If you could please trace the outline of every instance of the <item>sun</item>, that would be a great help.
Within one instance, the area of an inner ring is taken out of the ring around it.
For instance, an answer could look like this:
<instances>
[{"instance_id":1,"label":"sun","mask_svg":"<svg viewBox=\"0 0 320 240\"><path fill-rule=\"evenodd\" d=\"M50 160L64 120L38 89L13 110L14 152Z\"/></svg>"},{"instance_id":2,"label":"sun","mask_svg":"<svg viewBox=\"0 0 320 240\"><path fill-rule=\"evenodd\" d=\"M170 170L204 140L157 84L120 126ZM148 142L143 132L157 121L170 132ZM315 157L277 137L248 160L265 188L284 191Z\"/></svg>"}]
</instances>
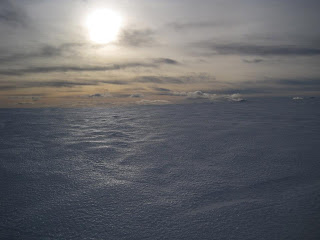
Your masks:
<instances>
[{"instance_id":1,"label":"sun","mask_svg":"<svg viewBox=\"0 0 320 240\"><path fill-rule=\"evenodd\" d=\"M122 19L120 15L116 12L110 9L100 9L91 13L87 18L86 25L89 31L90 39L94 42L98 44L106 44L116 40L121 27L122 21Z\"/></svg>"}]
</instances>

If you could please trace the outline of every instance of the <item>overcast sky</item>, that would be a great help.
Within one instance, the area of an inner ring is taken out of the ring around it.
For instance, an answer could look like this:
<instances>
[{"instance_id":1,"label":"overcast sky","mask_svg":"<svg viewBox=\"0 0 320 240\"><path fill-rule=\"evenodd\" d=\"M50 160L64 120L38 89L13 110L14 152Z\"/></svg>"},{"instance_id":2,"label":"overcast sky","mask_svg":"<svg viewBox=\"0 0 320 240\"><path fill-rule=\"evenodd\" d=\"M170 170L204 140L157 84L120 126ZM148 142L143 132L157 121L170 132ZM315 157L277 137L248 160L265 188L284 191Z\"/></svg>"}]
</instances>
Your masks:
<instances>
[{"instance_id":1,"label":"overcast sky","mask_svg":"<svg viewBox=\"0 0 320 240\"><path fill-rule=\"evenodd\" d=\"M231 95L238 93L247 98L251 96L287 96L320 95L320 29L318 25L320 21L320 2L315 0L173 0L100 0L49 0L45 1L35 0L0 0L0 107L10 107L26 105L39 106L81 106L136 103L141 104L159 104L203 100L228 99L240 95ZM88 16L99 9L109 9L122 17L121 27L114 41L104 44L92 41L86 23Z\"/></svg>"}]
</instances>

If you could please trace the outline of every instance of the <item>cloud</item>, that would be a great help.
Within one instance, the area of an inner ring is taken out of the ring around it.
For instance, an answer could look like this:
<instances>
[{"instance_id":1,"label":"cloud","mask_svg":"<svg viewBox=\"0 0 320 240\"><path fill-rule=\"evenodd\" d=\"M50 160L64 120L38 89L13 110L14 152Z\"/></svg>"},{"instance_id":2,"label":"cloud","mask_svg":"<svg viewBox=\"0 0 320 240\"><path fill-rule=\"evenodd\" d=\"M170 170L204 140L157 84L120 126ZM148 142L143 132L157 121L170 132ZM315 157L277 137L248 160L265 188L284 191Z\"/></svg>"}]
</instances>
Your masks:
<instances>
[{"instance_id":1,"label":"cloud","mask_svg":"<svg viewBox=\"0 0 320 240\"><path fill-rule=\"evenodd\" d=\"M8 85L0 86L0 91L11 90L17 89L20 88L28 88L45 87L49 87L60 88L65 87L69 88L83 86L88 86L97 85L100 83L96 82L85 82L65 81L46 81L42 82L38 81L21 81L17 82L13 82L13 84L12 85Z\"/></svg>"},{"instance_id":2,"label":"cloud","mask_svg":"<svg viewBox=\"0 0 320 240\"><path fill-rule=\"evenodd\" d=\"M127 86L129 87L122 88L122 90L128 92L143 91L147 90L147 88L141 87L131 86ZM127 95L130 96L130 95L131 94Z\"/></svg>"},{"instance_id":3,"label":"cloud","mask_svg":"<svg viewBox=\"0 0 320 240\"><path fill-rule=\"evenodd\" d=\"M99 80L100 83L102 83L114 85L127 85L131 83L129 81L119 80Z\"/></svg>"},{"instance_id":4,"label":"cloud","mask_svg":"<svg viewBox=\"0 0 320 240\"><path fill-rule=\"evenodd\" d=\"M284 92L297 91L303 92L304 91L320 91L320 78L311 78L291 79L283 79L269 78L267 79L259 81L261 82L256 82L256 85L263 89L264 88L268 88L268 87L275 92L279 92L280 91Z\"/></svg>"},{"instance_id":5,"label":"cloud","mask_svg":"<svg viewBox=\"0 0 320 240\"><path fill-rule=\"evenodd\" d=\"M165 61L161 58L159 59L154 59L148 62L129 62L117 64L112 64L104 66L69 66L71 65L58 66L33 67L18 69L0 70L0 75L17 76L27 74L45 73L58 72L96 72L103 71L120 70L130 68L144 67L151 68L156 68L164 64L172 65L171 61L175 62L175 60Z\"/></svg>"},{"instance_id":6,"label":"cloud","mask_svg":"<svg viewBox=\"0 0 320 240\"><path fill-rule=\"evenodd\" d=\"M161 84L165 83L176 84L183 84L184 82L180 79L175 77L171 77L155 76L143 76L135 79L134 81L140 83L156 83Z\"/></svg>"},{"instance_id":7,"label":"cloud","mask_svg":"<svg viewBox=\"0 0 320 240\"><path fill-rule=\"evenodd\" d=\"M217 90L209 91L217 94L230 94L236 92L243 94L275 94L280 95L284 93L297 92L297 91L301 92L320 91L320 78L310 78L292 79L270 78L265 78L265 79L253 81L243 81L245 82L232 83L229 88Z\"/></svg>"},{"instance_id":8,"label":"cloud","mask_svg":"<svg viewBox=\"0 0 320 240\"><path fill-rule=\"evenodd\" d=\"M188 92L187 95L187 99L207 99L212 101L217 100L226 100L234 102L240 102L245 101L239 93L236 93L228 95L223 95L215 94L205 93L201 91L197 91L193 92Z\"/></svg>"},{"instance_id":9,"label":"cloud","mask_svg":"<svg viewBox=\"0 0 320 240\"><path fill-rule=\"evenodd\" d=\"M232 94L228 96L229 95L225 96L224 97L230 101L239 102L247 101L243 98L242 98L241 94L237 93L236 94Z\"/></svg>"},{"instance_id":10,"label":"cloud","mask_svg":"<svg viewBox=\"0 0 320 240\"><path fill-rule=\"evenodd\" d=\"M264 61L263 59L254 59L250 60L246 59L243 59L243 62L248 63L260 63Z\"/></svg>"},{"instance_id":11,"label":"cloud","mask_svg":"<svg viewBox=\"0 0 320 240\"><path fill-rule=\"evenodd\" d=\"M134 98L141 98L145 96L142 94L140 94L136 93L138 94L133 94L129 97Z\"/></svg>"},{"instance_id":12,"label":"cloud","mask_svg":"<svg viewBox=\"0 0 320 240\"><path fill-rule=\"evenodd\" d=\"M303 100L305 98L299 97L293 97L292 100Z\"/></svg>"},{"instance_id":13,"label":"cloud","mask_svg":"<svg viewBox=\"0 0 320 240\"><path fill-rule=\"evenodd\" d=\"M172 84L179 85L188 83L189 84L205 83L216 79L213 77L205 76L202 74L190 74L190 75L178 77L158 76L145 76L137 77L133 79L123 80L110 80L96 79L88 81L84 80L74 80L72 81L68 80L36 81L10 81L2 82L2 85L0 85L0 91L11 90L22 88L49 87L60 88L64 87L69 88L85 86L93 86L102 84L121 85L130 85L136 83L141 83L164 84ZM155 91L162 92L158 95L167 95L168 92L170 92L170 89L158 87L153 88ZM41 67L40 71L35 72L46 72L47 69L42 69ZM11 75L22 75L22 73L14 73ZM140 88L138 89L129 89L132 90L146 90ZM91 71L96 70L96 68L90 68Z\"/></svg>"},{"instance_id":14,"label":"cloud","mask_svg":"<svg viewBox=\"0 0 320 240\"><path fill-rule=\"evenodd\" d=\"M144 105L161 105L170 104L170 101L164 100L149 100L143 99L141 100L136 102L137 104Z\"/></svg>"},{"instance_id":15,"label":"cloud","mask_svg":"<svg viewBox=\"0 0 320 240\"><path fill-rule=\"evenodd\" d=\"M83 80L66 80L32 81L10 81L2 82L2 85L0 85L0 91L12 90L20 88L50 87L57 88L69 88L85 86L94 86L102 84L121 85L131 85L135 83L142 83L165 84L173 84L178 85L188 83L198 83L202 81L204 76L198 76L198 78L192 78L190 74L187 76L176 77L160 76L145 76L137 77L133 79L123 80L113 80L93 79L89 81ZM158 95L167 95L168 92L170 92L170 89L158 87L152 88L157 91L162 93ZM146 90L142 88L137 89L128 89L131 90ZM206 81L206 78L203 79Z\"/></svg>"},{"instance_id":16,"label":"cloud","mask_svg":"<svg viewBox=\"0 0 320 240\"><path fill-rule=\"evenodd\" d=\"M0 56L0 63L3 63L17 61L22 61L35 58L43 58L62 57L75 56L80 55L81 51L85 52L89 49L100 49L105 47L105 45L90 44L86 43L76 42L66 42L68 43L64 43L57 45L52 45L44 44L46 45L41 45L36 49L32 51L26 52L17 53L9 55L4 56Z\"/></svg>"},{"instance_id":17,"label":"cloud","mask_svg":"<svg viewBox=\"0 0 320 240\"><path fill-rule=\"evenodd\" d=\"M263 85L256 85L255 82L250 83L252 84L239 83L238 86L240 87L236 87L234 86L231 88L227 88L216 90L209 91L207 92L212 92L218 94L232 94L236 92L240 94L263 94L272 93L272 92L274 88L267 87Z\"/></svg>"},{"instance_id":18,"label":"cloud","mask_svg":"<svg viewBox=\"0 0 320 240\"><path fill-rule=\"evenodd\" d=\"M121 45L133 47L141 47L152 46L155 42L155 40L153 36L155 32L149 29L126 29L121 33L119 42Z\"/></svg>"},{"instance_id":19,"label":"cloud","mask_svg":"<svg viewBox=\"0 0 320 240\"><path fill-rule=\"evenodd\" d=\"M39 101L41 98L41 96L31 96L33 95L28 96L24 96L18 95L20 96L9 96L8 99L15 99L13 100L20 99L25 99L33 101Z\"/></svg>"},{"instance_id":20,"label":"cloud","mask_svg":"<svg viewBox=\"0 0 320 240\"><path fill-rule=\"evenodd\" d=\"M1 86L0 87L0 91L5 91L14 89L18 88L14 85L3 85Z\"/></svg>"},{"instance_id":21,"label":"cloud","mask_svg":"<svg viewBox=\"0 0 320 240\"><path fill-rule=\"evenodd\" d=\"M216 96L215 94L211 94L205 93L201 91L196 91L194 92L190 92L186 93L187 98L190 99L208 99L212 98Z\"/></svg>"},{"instance_id":22,"label":"cloud","mask_svg":"<svg viewBox=\"0 0 320 240\"><path fill-rule=\"evenodd\" d=\"M4 56L0 57L0 63L3 63L15 61L21 61L34 58L49 58L53 57L62 56L66 54L67 53L75 53L72 48L82 46L82 44L78 43L66 43L58 46L45 45L43 46L39 49L35 51L25 53L21 53L13 54L8 56Z\"/></svg>"},{"instance_id":23,"label":"cloud","mask_svg":"<svg viewBox=\"0 0 320 240\"><path fill-rule=\"evenodd\" d=\"M218 83L216 77L209 75L211 74L205 73L191 73L189 74L181 77L184 83Z\"/></svg>"},{"instance_id":24,"label":"cloud","mask_svg":"<svg viewBox=\"0 0 320 240\"><path fill-rule=\"evenodd\" d=\"M64 81L51 81L47 82L30 82L26 83L26 86L31 87L54 87L58 88L63 87L67 87L72 88L70 87L85 86L90 86L99 84L96 82L82 82Z\"/></svg>"},{"instance_id":25,"label":"cloud","mask_svg":"<svg viewBox=\"0 0 320 240\"><path fill-rule=\"evenodd\" d=\"M4 56L0 56L0 63L4 63L18 61L22 61L35 58L45 58L73 56L78 54L81 49L84 51L91 48L91 49L102 48L105 46L103 45L96 45L78 42L71 42L69 43L65 43L58 45L45 45L41 46L37 49L32 51L12 54ZM149 59L149 63L154 64L154 68L155 67L160 64L175 65L181 64L179 62L173 59L167 58L155 58L153 59Z\"/></svg>"},{"instance_id":26,"label":"cloud","mask_svg":"<svg viewBox=\"0 0 320 240\"><path fill-rule=\"evenodd\" d=\"M233 94L218 94L208 93L198 90L196 91L191 92L187 92L181 91L182 92L176 91L175 91L164 93L161 95L177 96L181 96L187 98L185 99L194 100L211 100L209 101L221 100L219 101L226 100L236 102L238 102L245 101L239 93Z\"/></svg>"},{"instance_id":27,"label":"cloud","mask_svg":"<svg viewBox=\"0 0 320 240\"><path fill-rule=\"evenodd\" d=\"M297 86L301 87L306 86L320 87L320 78L316 78L312 79L268 79L263 81L266 82L271 82L283 85L292 86Z\"/></svg>"},{"instance_id":28,"label":"cloud","mask_svg":"<svg viewBox=\"0 0 320 240\"><path fill-rule=\"evenodd\" d=\"M172 90L165 88L160 88L157 87L153 88L155 91L164 92L169 92Z\"/></svg>"},{"instance_id":29,"label":"cloud","mask_svg":"<svg viewBox=\"0 0 320 240\"><path fill-rule=\"evenodd\" d=\"M21 8L14 4L9 0L1 0L0 3L0 22L2 22L13 26L17 26L26 27L28 18L26 14Z\"/></svg>"},{"instance_id":30,"label":"cloud","mask_svg":"<svg viewBox=\"0 0 320 240\"><path fill-rule=\"evenodd\" d=\"M272 45L244 44L240 43L224 44L219 44L207 42L205 43L201 43L195 44L195 46L206 49L205 55L237 55L260 56L311 56L320 55L320 48L316 47L304 47L293 45Z\"/></svg>"},{"instance_id":31,"label":"cloud","mask_svg":"<svg viewBox=\"0 0 320 240\"><path fill-rule=\"evenodd\" d=\"M175 65L179 64L179 62L175 60L168 58L157 58L159 59L154 59L154 62L160 64L164 64Z\"/></svg>"},{"instance_id":32,"label":"cloud","mask_svg":"<svg viewBox=\"0 0 320 240\"><path fill-rule=\"evenodd\" d=\"M91 95L87 96L90 98L105 98L114 97L109 93L96 93Z\"/></svg>"},{"instance_id":33,"label":"cloud","mask_svg":"<svg viewBox=\"0 0 320 240\"><path fill-rule=\"evenodd\" d=\"M161 78L162 77L150 76L141 76L143 77L139 77L134 80L135 82L144 83L163 83L163 82Z\"/></svg>"},{"instance_id":34,"label":"cloud","mask_svg":"<svg viewBox=\"0 0 320 240\"><path fill-rule=\"evenodd\" d=\"M33 102L19 102L15 104L19 105L32 105L35 103Z\"/></svg>"},{"instance_id":35,"label":"cloud","mask_svg":"<svg viewBox=\"0 0 320 240\"><path fill-rule=\"evenodd\" d=\"M189 84L195 83L193 84L200 83L211 83L216 82L216 78L205 73L191 73L188 75L180 76L176 77L164 76L144 76L138 77L132 81L136 82L145 83L168 84L182 84L191 83Z\"/></svg>"},{"instance_id":36,"label":"cloud","mask_svg":"<svg viewBox=\"0 0 320 240\"><path fill-rule=\"evenodd\" d=\"M186 92L181 92L175 91L173 92L165 93L166 95L177 96L188 96L188 93Z\"/></svg>"},{"instance_id":37,"label":"cloud","mask_svg":"<svg viewBox=\"0 0 320 240\"><path fill-rule=\"evenodd\" d=\"M221 27L230 25L231 24L226 22L210 21L202 21L198 22L172 22L168 24L167 25L167 26L172 28L176 31L181 31L191 29L199 29L208 28Z\"/></svg>"}]
</instances>

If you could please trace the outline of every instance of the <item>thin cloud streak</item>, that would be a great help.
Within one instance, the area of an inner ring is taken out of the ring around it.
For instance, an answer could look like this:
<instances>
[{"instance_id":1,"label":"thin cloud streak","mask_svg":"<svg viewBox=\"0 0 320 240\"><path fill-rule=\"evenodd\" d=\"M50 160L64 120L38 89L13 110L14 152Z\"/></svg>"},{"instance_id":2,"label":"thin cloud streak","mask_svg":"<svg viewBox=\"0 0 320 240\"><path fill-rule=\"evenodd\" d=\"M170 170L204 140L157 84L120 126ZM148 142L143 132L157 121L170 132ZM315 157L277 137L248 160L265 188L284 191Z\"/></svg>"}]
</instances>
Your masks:
<instances>
[{"instance_id":1,"label":"thin cloud streak","mask_svg":"<svg viewBox=\"0 0 320 240\"><path fill-rule=\"evenodd\" d=\"M263 59L252 59L254 60L243 59L242 61L245 63L260 63L264 61Z\"/></svg>"},{"instance_id":2,"label":"thin cloud streak","mask_svg":"<svg viewBox=\"0 0 320 240\"><path fill-rule=\"evenodd\" d=\"M35 58L50 58L64 55L67 52L72 52L71 48L75 47L76 46L80 46L83 44L75 44L77 43L71 44L72 43L68 44L63 44L57 47L56 46L46 45L35 51L27 53L21 53L13 54L8 56L4 56L0 57L0 63L4 63L18 61L22 61Z\"/></svg>"},{"instance_id":3,"label":"thin cloud streak","mask_svg":"<svg viewBox=\"0 0 320 240\"><path fill-rule=\"evenodd\" d=\"M164 76L145 76L139 77L133 80L134 82L147 83L168 84L183 84L190 83L188 84L207 83L211 83L215 82L216 83L218 82L215 77L202 73L198 73L200 74L193 74L181 76L174 77Z\"/></svg>"},{"instance_id":4,"label":"thin cloud streak","mask_svg":"<svg viewBox=\"0 0 320 240\"><path fill-rule=\"evenodd\" d=\"M231 44L220 44L210 43L198 43L193 45L198 48L202 48L207 50L204 55L237 55L244 56L242 55L255 56L313 56L320 55L320 47L306 47L290 45L275 45L271 46L267 45L243 44L239 43Z\"/></svg>"},{"instance_id":5,"label":"thin cloud streak","mask_svg":"<svg viewBox=\"0 0 320 240\"><path fill-rule=\"evenodd\" d=\"M24 81L22 82L13 82L13 84L11 85L5 85L1 86L0 84L0 89L1 91L8 90L12 90L22 88L30 88L47 87L60 88L65 87L70 88L82 86L90 86L97 85L100 83L98 82L85 82L65 81L46 81L42 82L34 81Z\"/></svg>"},{"instance_id":6,"label":"thin cloud streak","mask_svg":"<svg viewBox=\"0 0 320 240\"><path fill-rule=\"evenodd\" d=\"M172 28L176 31L182 31L192 29L192 30L197 29L203 29L210 28L223 27L232 26L236 24L234 23L230 23L226 21L202 21L198 22L171 22L166 25L170 28Z\"/></svg>"},{"instance_id":7,"label":"thin cloud streak","mask_svg":"<svg viewBox=\"0 0 320 240\"><path fill-rule=\"evenodd\" d=\"M146 67L147 68L156 68L163 64L170 65L176 65L177 61L170 59L166 59L161 58L157 59L147 62L133 62L118 64L113 64L105 66L59 66L37 67L32 67L19 69L0 70L0 75L15 76L19 76L27 74L47 73L58 72L98 72L105 71L120 70L128 68Z\"/></svg>"},{"instance_id":8,"label":"thin cloud streak","mask_svg":"<svg viewBox=\"0 0 320 240\"><path fill-rule=\"evenodd\" d=\"M121 34L120 37L119 44L124 46L135 47L146 47L154 45L156 42L154 36L155 32L153 30L149 29L132 29L128 28L130 29L124 29Z\"/></svg>"}]
</instances>

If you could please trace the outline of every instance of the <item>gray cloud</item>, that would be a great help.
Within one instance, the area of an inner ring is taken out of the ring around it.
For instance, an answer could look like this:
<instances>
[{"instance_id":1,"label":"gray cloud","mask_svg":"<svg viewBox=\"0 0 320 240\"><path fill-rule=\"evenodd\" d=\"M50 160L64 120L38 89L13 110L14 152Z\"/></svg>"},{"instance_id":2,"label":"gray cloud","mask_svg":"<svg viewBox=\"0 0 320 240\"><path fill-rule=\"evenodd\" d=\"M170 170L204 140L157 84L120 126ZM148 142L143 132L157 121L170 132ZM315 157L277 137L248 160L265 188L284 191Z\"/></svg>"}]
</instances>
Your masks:
<instances>
[{"instance_id":1,"label":"gray cloud","mask_svg":"<svg viewBox=\"0 0 320 240\"><path fill-rule=\"evenodd\" d=\"M248 63L260 63L264 61L263 59L254 59L250 60L246 59L243 59L243 62Z\"/></svg>"},{"instance_id":2,"label":"gray cloud","mask_svg":"<svg viewBox=\"0 0 320 240\"><path fill-rule=\"evenodd\" d=\"M163 76L144 76L134 79L135 82L146 83L166 84L182 84L191 83L189 84L198 83L209 83L216 82L216 78L205 73L192 73L189 75L175 77Z\"/></svg>"},{"instance_id":3,"label":"gray cloud","mask_svg":"<svg viewBox=\"0 0 320 240\"><path fill-rule=\"evenodd\" d=\"M168 58L157 58L159 59L154 59L155 64L156 63L163 64L168 64L175 65L179 64L179 62L175 60Z\"/></svg>"},{"instance_id":4,"label":"gray cloud","mask_svg":"<svg viewBox=\"0 0 320 240\"><path fill-rule=\"evenodd\" d=\"M191 73L188 75L180 77L182 78L184 83L214 83L218 83L218 82L215 77L210 75L210 74L201 72L203 73Z\"/></svg>"},{"instance_id":5,"label":"gray cloud","mask_svg":"<svg viewBox=\"0 0 320 240\"><path fill-rule=\"evenodd\" d=\"M17 95L19 96L15 95L17 96L9 96L8 99L26 99L34 101L39 101L41 98L41 96L37 95L31 95L27 96L23 95Z\"/></svg>"},{"instance_id":6,"label":"gray cloud","mask_svg":"<svg viewBox=\"0 0 320 240\"><path fill-rule=\"evenodd\" d=\"M164 64L168 64L170 65L175 64L176 61L171 59L164 59L160 58L158 59L154 59L150 62L133 62L118 64L113 64L105 66L59 66L37 67L32 67L19 69L0 70L0 75L16 76L33 73L40 73L63 72L99 72L104 71L119 70L129 68L143 67L156 68Z\"/></svg>"},{"instance_id":7,"label":"gray cloud","mask_svg":"<svg viewBox=\"0 0 320 240\"><path fill-rule=\"evenodd\" d=\"M122 45L134 47L141 47L150 46L154 44L155 42L154 36L153 38L154 33L152 30L148 29L142 29L144 30L138 29L124 29L120 37L119 43Z\"/></svg>"},{"instance_id":8,"label":"gray cloud","mask_svg":"<svg viewBox=\"0 0 320 240\"><path fill-rule=\"evenodd\" d=\"M21 61L34 58L49 58L53 57L62 56L66 54L67 53L75 53L74 48L83 46L83 44L79 43L66 43L58 46L56 46L46 45L35 51L25 53L21 53L13 54L8 56L4 56L0 57L0 63L3 63L15 61Z\"/></svg>"},{"instance_id":9,"label":"gray cloud","mask_svg":"<svg viewBox=\"0 0 320 240\"><path fill-rule=\"evenodd\" d=\"M233 44L226 44L204 43L199 43L194 46L196 46L210 51L205 53L205 55L231 55L266 56L309 56L320 55L320 47L304 47L292 45L260 45L235 43Z\"/></svg>"},{"instance_id":10,"label":"gray cloud","mask_svg":"<svg viewBox=\"0 0 320 240\"><path fill-rule=\"evenodd\" d=\"M32 105L35 103L31 102L19 102L15 104L19 105Z\"/></svg>"},{"instance_id":11,"label":"gray cloud","mask_svg":"<svg viewBox=\"0 0 320 240\"><path fill-rule=\"evenodd\" d=\"M264 82L268 81L268 82L272 81L271 82L283 85L292 86L309 86L320 87L320 78L315 78L317 79L283 79L275 80L277 79L269 80L265 80Z\"/></svg>"},{"instance_id":12,"label":"gray cloud","mask_svg":"<svg viewBox=\"0 0 320 240\"><path fill-rule=\"evenodd\" d=\"M28 18L25 12L21 8L14 4L9 0L1 0L0 3L0 22L5 22L3 23L9 24L15 26L19 26L26 27Z\"/></svg>"},{"instance_id":13,"label":"gray cloud","mask_svg":"<svg viewBox=\"0 0 320 240\"><path fill-rule=\"evenodd\" d=\"M26 97L30 98L35 97L40 97L38 98L43 97L47 95L43 93L23 93L25 94L20 93L17 95L18 94L11 95L7 98L11 98L12 96L13 100L15 98Z\"/></svg>"},{"instance_id":14,"label":"gray cloud","mask_svg":"<svg viewBox=\"0 0 320 240\"><path fill-rule=\"evenodd\" d=\"M320 78L290 79L274 79L270 78L272 79L266 79L261 81L261 83L256 83L257 87L260 84L261 88L270 89L274 91L279 91L279 89L285 91L289 92L292 91L307 91L305 92L312 91L320 91Z\"/></svg>"},{"instance_id":15,"label":"gray cloud","mask_svg":"<svg viewBox=\"0 0 320 240\"><path fill-rule=\"evenodd\" d=\"M248 85L238 84L241 85L237 88L238 87L223 88L225 89L215 90L207 90L208 93L221 94L232 94L236 92L236 93L249 95L252 94L263 94L272 93L274 89L269 87L253 85Z\"/></svg>"},{"instance_id":16,"label":"gray cloud","mask_svg":"<svg viewBox=\"0 0 320 240\"><path fill-rule=\"evenodd\" d=\"M231 25L225 21L221 21L202 21L198 22L172 22L166 25L171 28L172 28L176 31L181 31L191 29L197 29L210 28L227 26Z\"/></svg>"},{"instance_id":17,"label":"gray cloud","mask_svg":"<svg viewBox=\"0 0 320 240\"><path fill-rule=\"evenodd\" d=\"M26 88L45 87L49 87L60 88L65 87L69 88L83 86L88 86L97 85L100 83L96 82L85 82L65 81L47 81L43 82L33 81L23 81L19 82L13 82L13 84L12 85L8 85L0 86L0 89L1 91L18 89L19 88Z\"/></svg>"},{"instance_id":18,"label":"gray cloud","mask_svg":"<svg viewBox=\"0 0 320 240\"><path fill-rule=\"evenodd\" d=\"M153 88L155 91L162 92L169 92L172 90L165 88L160 88L157 87Z\"/></svg>"},{"instance_id":19,"label":"gray cloud","mask_svg":"<svg viewBox=\"0 0 320 240\"><path fill-rule=\"evenodd\" d=\"M18 88L14 85L3 85L1 86L0 84L0 91L3 91L15 89Z\"/></svg>"},{"instance_id":20,"label":"gray cloud","mask_svg":"<svg viewBox=\"0 0 320 240\"><path fill-rule=\"evenodd\" d=\"M142 77L137 78L133 81L141 83L155 83L162 84L166 83L173 84L183 84L184 82L180 79L175 77L171 77L155 76L144 76Z\"/></svg>"},{"instance_id":21,"label":"gray cloud","mask_svg":"<svg viewBox=\"0 0 320 240\"><path fill-rule=\"evenodd\" d=\"M141 87L126 87L128 88L124 88L123 91L131 92L136 91L145 91L148 89ZM130 96L129 94L128 96Z\"/></svg>"},{"instance_id":22,"label":"gray cloud","mask_svg":"<svg viewBox=\"0 0 320 240\"><path fill-rule=\"evenodd\" d=\"M150 76L145 76L137 78L133 81L137 82L144 83L163 83L162 79L160 78L162 77Z\"/></svg>"},{"instance_id":23,"label":"gray cloud","mask_svg":"<svg viewBox=\"0 0 320 240\"><path fill-rule=\"evenodd\" d=\"M119 80L99 80L100 83L102 83L114 85L126 85L131 83L129 81Z\"/></svg>"},{"instance_id":24,"label":"gray cloud","mask_svg":"<svg viewBox=\"0 0 320 240\"><path fill-rule=\"evenodd\" d=\"M215 94L211 94L205 93L201 91L197 91L193 92L190 92L186 93L187 98L190 99L208 99L212 98L216 96ZM183 93L184 95L184 92Z\"/></svg>"},{"instance_id":25,"label":"gray cloud","mask_svg":"<svg viewBox=\"0 0 320 240\"><path fill-rule=\"evenodd\" d=\"M131 98L141 98L145 96L142 94L137 93L135 94L130 95Z\"/></svg>"},{"instance_id":26,"label":"gray cloud","mask_svg":"<svg viewBox=\"0 0 320 240\"><path fill-rule=\"evenodd\" d=\"M96 93L91 95L87 96L90 98L105 98L114 97L109 93Z\"/></svg>"},{"instance_id":27,"label":"gray cloud","mask_svg":"<svg viewBox=\"0 0 320 240\"><path fill-rule=\"evenodd\" d=\"M283 79L269 78L265 79L256 81L248 81L230 84L231 87L218 90L207 91L208 93L223 94L230 94L235 92L243 94L275 94L288 93L294 91L306 92L315 91L320 91L320 78L292 79Z\"/></svg>"}]
</instances>

